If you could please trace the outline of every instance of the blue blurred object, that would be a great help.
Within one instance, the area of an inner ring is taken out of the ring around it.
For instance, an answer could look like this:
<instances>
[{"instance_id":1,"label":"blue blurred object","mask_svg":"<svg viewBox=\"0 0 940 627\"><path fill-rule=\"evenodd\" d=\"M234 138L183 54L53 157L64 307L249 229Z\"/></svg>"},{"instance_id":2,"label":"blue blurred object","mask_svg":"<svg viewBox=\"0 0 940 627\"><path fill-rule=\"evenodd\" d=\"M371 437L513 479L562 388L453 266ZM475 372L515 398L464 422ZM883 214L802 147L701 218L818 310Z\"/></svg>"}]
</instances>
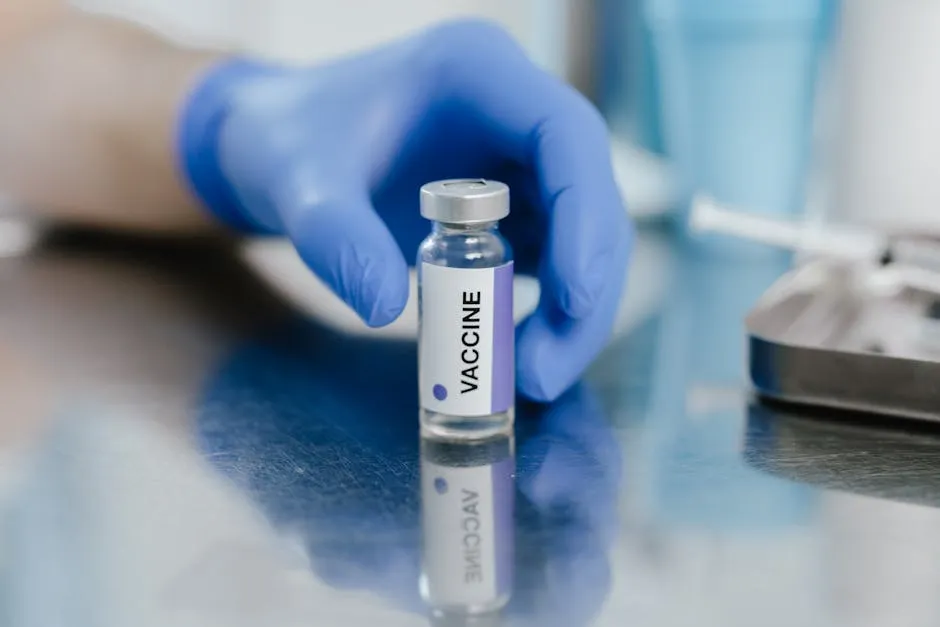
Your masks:
<instances>
[{"instance_id":1,"label":"blue blurred object","mask_svg":"<svg viewBox=\"0 0 940 627\"><path fill-rule=\"evenodd\" d=\"M834 0L645 0L645 16L651 30L660 87L662 121L667 153L676 166L684 200L678 216L685 220L688 199L695 193L705 192L722 202L772 214L795 214L803 211L818 68L827 43L835 9Z\"/></svg>"},{"instance_id":2,"label":"blue blurred object","mask_svg":"<svg viewBox=\"0 0 940 627\"><path fill-rule=\"evenodd\" d=\"M524 395L539 401L555 399L573 383L606 343L619 305L631 240L630 227L613 174L606 126L595 108L571 87L535 66L503 29L478 21L449 23L366 52L311 68L287 68L233 60L212 69L195 89L181 115L179 144L181 165L194 190L217 217L245 231L288 235L307 265L370 326L384 326L399 316L408 298L408 269L431 225L418 212L418 189L426 182L447 178L480 177L503 181L512 188L512 214L499 225L516 250L518 271L539 275L542 288L540 305L517 333L517 386Z\"/></svg>"},{"instance_id":3,"label":"blue blurred object","mask_svg":"<svg viewBox=\"0 0 940 627\"><path fill-rule=\"evenodd\" d=\"M697 27L713 26L725 29L729 27L758 27L765 31L780 28L786 29L795 27L802 32L806 32L805 26L810 25L814 27L829 15L829 0L645 0L645 13L654 22L686 23Z\"/></svg>"},{"instance_id":4,"label":"blue blurred object","mask_svg":"<svg viewBox=\"0 0 940 627\"><path fill-rule=\"evenodd\" d=\"M659 107L658 79L649 31L643 13L643 0L597 0L597 49L596 53L598 81L597 100L613 132L641 148L660 155L666 154L662 136Z\"/></svg>"}]
</instances>

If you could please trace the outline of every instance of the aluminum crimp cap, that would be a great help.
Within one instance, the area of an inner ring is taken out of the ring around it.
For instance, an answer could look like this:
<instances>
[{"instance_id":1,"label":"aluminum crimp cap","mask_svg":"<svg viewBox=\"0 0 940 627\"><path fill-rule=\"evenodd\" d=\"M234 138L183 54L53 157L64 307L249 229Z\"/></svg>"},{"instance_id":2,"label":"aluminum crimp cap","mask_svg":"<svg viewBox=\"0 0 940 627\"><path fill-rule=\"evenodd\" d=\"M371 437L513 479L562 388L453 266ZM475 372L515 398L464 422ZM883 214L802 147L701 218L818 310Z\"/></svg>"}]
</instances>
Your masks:
<instances>
[{"instance_id":1,"label":"aluminum crimp cap","mask_svg":"<svg viewBox=\"0 0 940 627\"><path fill-rule=\"evenodd\" d=\"M510 207L508 186L501 182L482 179L451 179L428 183L422 186L420 192L420 211L422 216L430 220L446 223L459 224L469 224L496 221L508 216Z\"/></svg>"}]
</instances>

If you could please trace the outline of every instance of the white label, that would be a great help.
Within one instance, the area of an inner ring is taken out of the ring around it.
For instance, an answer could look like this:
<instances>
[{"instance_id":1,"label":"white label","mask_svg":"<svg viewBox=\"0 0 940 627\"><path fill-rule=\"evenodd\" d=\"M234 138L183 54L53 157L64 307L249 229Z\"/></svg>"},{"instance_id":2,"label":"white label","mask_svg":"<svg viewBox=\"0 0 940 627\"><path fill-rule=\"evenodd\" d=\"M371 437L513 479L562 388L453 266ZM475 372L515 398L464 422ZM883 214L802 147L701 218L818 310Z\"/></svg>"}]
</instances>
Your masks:
<instances>
[{"instance_id":1,"label":"white label","mask_svg":"<svg viewBox=\"0 0 940 627\"><path fill-rule=\"evenodd\" d=\"M419 339L419 380L421 406L429 410L455 416L476 416L507 411L512 404L514 389L514 334L512 314L512 262L495 268L477 269L452 268L423 263L421 270L421 333Z\"/></svg>"},{"instance_id":2,"label":"white label","mask_svg":"<svg viewBox=\"0 0 940 627\"><path fill-rule=\"evenodd\" d=\"M496 464L471 467L449 467L422 461L423 554L425 575L429 600L436 605L445 606L485 605L510 592L513 554L511 537L512 505L512 458Z\"/></svg>"}]
</instances>

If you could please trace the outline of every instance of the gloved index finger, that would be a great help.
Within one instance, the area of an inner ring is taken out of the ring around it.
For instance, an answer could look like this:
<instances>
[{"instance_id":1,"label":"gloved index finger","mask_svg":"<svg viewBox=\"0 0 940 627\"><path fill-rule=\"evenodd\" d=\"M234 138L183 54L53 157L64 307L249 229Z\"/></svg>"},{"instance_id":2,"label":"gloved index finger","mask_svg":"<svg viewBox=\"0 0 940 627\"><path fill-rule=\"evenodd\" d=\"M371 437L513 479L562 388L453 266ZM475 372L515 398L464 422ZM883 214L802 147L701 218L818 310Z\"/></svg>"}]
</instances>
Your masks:
<instances>
[{"instance_id":1,"label":"gloved index finger","mask_svg":"<svg viewBox=\"0 0 940 627\"><path fill-rule=\"evenodd\" d=\"M459 22L433 31L439 63L437 79L443 92L486 137L495 152L527 167L536 177L540 208L546 212L550 228L541 274L544 293L562 313L573 318L585 318L598 303L605 284L618 272L611 268L618 248L629 247L630 227L613 174L606 124L593 106L570 86L534 65L510 36L486 22Z\"/></svg>"}]
</instances>

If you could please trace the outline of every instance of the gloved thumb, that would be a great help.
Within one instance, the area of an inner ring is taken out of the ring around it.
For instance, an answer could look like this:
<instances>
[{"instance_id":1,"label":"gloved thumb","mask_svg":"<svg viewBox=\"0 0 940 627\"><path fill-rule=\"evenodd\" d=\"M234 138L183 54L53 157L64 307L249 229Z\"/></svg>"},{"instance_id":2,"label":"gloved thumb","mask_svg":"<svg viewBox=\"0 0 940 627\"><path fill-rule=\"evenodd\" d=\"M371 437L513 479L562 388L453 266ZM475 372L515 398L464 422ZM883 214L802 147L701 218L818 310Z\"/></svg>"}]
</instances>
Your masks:
<instances>
[{"instance_id":1,"label":"gloved thumb","mask_svg":"<svg viewBox=\"0 0 940 627\"><path fill-rule=\"evenodd\" d=\"M323 281L371 327L388 325L400 315L408 299L408 266L399 245L372 206L365 186L342 190L333 188L320 189L309 180L299 185L287 185L274 195L273 200L285 230L301 257L314 273Z\"/></svg>"}]
</instances>

